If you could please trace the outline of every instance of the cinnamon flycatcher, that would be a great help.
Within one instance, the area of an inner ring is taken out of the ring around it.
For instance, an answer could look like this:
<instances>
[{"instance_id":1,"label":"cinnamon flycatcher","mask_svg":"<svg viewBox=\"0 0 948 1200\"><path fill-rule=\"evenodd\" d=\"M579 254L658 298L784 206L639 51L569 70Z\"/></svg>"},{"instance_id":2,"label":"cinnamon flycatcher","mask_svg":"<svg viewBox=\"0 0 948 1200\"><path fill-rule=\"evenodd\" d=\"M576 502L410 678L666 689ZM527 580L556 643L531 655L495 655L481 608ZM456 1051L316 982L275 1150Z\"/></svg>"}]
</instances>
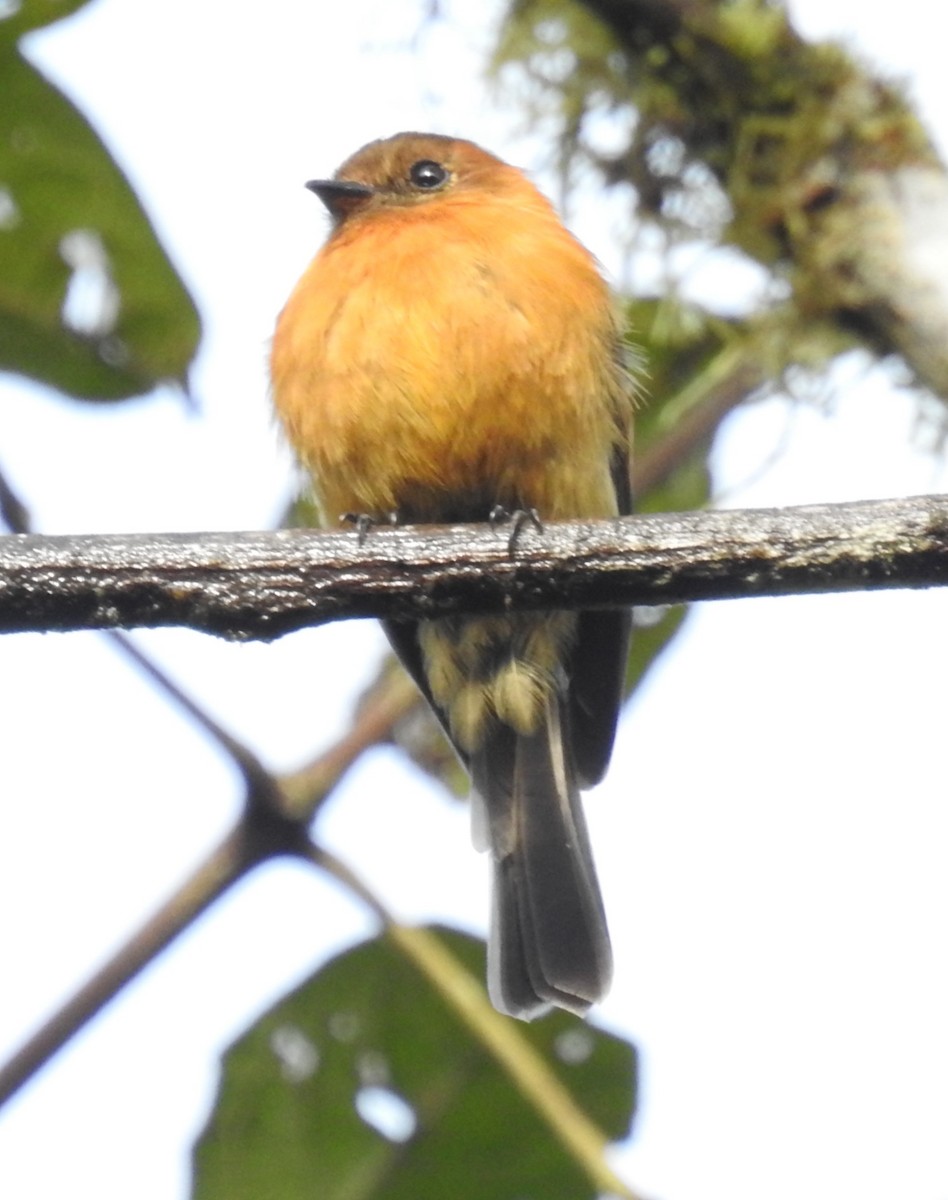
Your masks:
<instances>
[{"instance_id":1,"label":"cinnamon flycatcher","mask_svg":"<svg viewBox=\"0 0 948 1200\"><path fill-rule=\"evenodd\" d=\"M551 205L523 173L468 141L430 134L404 133L368 144L344 163L333 178L308 183L332 217L332 231L291 295L278 320L271 360L274 406L297 453L311 475L324 520L333 524L344 512L374 516L395 512L402 523L484 522L497 507L551 519L612 517L630 512L629 459L633 397L613 301L594 258L564 227ZM611 754L626 665L629 617L619 610L467 616L385 623L392 644L439 718L472 777L475 833L494 858L494 891L487 982L496 1007L527 1019L553 1004L581 1014L607 992L612 952L578 789L600 781Z\"/></svg>"}]
</instances>

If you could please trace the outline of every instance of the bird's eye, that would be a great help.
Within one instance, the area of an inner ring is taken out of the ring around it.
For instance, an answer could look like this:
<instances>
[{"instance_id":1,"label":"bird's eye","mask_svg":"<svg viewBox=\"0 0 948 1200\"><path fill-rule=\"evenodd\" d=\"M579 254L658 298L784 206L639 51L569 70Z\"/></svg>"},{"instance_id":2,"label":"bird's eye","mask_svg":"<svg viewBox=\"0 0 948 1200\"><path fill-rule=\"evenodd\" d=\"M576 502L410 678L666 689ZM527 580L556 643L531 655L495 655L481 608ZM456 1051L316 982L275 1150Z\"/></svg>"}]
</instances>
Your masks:
<instances>
[{"instance_id":1,"label":"bird's eye","mask_svg":"<svg viewBox=\"0 0 948 1200\"><path fill-rule=\"evenodd\" d=\"M443 185L448 180L448 171L440 164L432 160L422 160L413 164L409 171L409 179L414 186L425 191L435 190Z\"/></svg>"}]
</instances>

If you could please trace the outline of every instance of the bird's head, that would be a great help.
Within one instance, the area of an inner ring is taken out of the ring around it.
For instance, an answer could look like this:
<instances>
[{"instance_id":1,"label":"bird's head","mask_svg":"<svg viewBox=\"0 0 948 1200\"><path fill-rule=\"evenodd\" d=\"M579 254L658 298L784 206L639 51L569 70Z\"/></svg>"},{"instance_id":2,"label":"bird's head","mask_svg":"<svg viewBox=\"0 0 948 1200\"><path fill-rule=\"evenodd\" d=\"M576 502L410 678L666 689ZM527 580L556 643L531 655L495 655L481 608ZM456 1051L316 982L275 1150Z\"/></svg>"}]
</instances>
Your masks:
<instances>
[{"instance_id":1,"label":"bird's head","mask_svg":"<svg viewBox=\"0 0 948 1200\"><path fill-rule=\"evenodd\" d=\"M368 143L343 163L332 178L309 181L306 186L320 198L337 227L350 218L394 207L405 208L435 203L451 195L479 193L496 196L524 189L535 190L520 172L470 141L436 134L406 132Z\"/></svg>"}]
</instances>

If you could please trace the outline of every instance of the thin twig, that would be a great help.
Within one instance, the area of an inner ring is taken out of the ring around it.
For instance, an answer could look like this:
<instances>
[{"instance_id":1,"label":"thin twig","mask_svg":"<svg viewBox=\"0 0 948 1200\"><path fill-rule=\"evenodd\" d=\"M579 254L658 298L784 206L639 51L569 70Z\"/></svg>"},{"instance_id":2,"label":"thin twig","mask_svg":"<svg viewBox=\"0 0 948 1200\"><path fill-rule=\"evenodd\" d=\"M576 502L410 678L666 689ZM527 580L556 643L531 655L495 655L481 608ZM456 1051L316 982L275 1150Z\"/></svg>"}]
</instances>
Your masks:
<instances>
[{"instance_id":1,"label":"thin twig","mask_svg":"<svg viewBox=\"0 0 948 1200\"><path fill-rule=\"evenodd\" d=\"M635 496L647 497L648 493L664 484L682 464L699 453L705 458L709 446L723 420L765 383L767 376L759 356L755 361L745 345L739 349L722 351L710 381L706 372L697 377L693 385L704 392L699 402L684 405L684 410L667 431L634 459L633 488Z\"/></svg>"},{"instance_id":2,"label":"thin twig","mask_svg":"<svg viewBox=\"0 0 948 1200\"><path fill-rule=\"evenodd\" d=\"M389 671L371 688L354 717L351 729L306 767L282 779L268 774L261 765L262 779L249 778L244 811L236 827L130 940L65 1003L0 1070L0 1106L33 1077L57 1052L206 909L255 866L269 858L285 854L309 857L310 843L304 829L307 822L362 753L372 745L390 740L396 723L417 701L417 692L402 674ZM145 659L140 664L179 703L207 730L209 720ZM245 751L234 739L211 723L214 736L239 762Z\"/></svg>"},{"instance_id":3,"label":"thin twig","mask_svg":"<svg viewBox=\"0 0 948 1200\"><path fill-rule=\"evenodd\" d=\"M272 778L249 749L226 731L202 709L154 662L120 632L110 629L105 632L111 644L143 673L176 705L185 711L196 724L231 757L243 775L250 789L262 792L270 791ZM0 470L0 517L14 534L29 534L31 530L29 511Z\"/></svg>"},{"instance_id":4,"label":"thin twig","mask_svg":"<svg viewBox=\"0 0 948 1200\"><path fill-rule=\"evenodd\" d=\"M156 913L0 1069L0 1107L48 1062L59 1050L229 887L262 860L280 853L295 853L301 845L303 826L293 815L285 813L279 782L247 748L210 717L170 677L120 632L107 630L109 640L232 759L242 774L246 785L243 814L236 827ZM29 512L0 473L0 516L16 534L29 533Z\"/></svg>"},{"instance_id":5,"label":"thin twig","mask_svg":"<svg viewBox=\"0 0 948 1200\"><path fill-rule=\"evenodd\" d=\"M28 533L30 529L30 514L26 506L14 490L6 478L4 473L0 469L0 519L9 528L12 533Z\"/></svg>"},{"instance_id":6,"label":"thin twig","mask_svg":"<svg viewBox=\"0 0 948 1200\"><path fill-rule=\"evenodd\" d=\"M269 803L279 806L276 783L273 776L250 749L227 731L181 689L166 672L141 651L127 636L117 630L107 630L106 634L110 643L156 686L171 701L188 715L200 729L228 755L241 772L254 803Z\"/></svg>"},{"instance_id":7,"label":"thin twig","mask_svg":"<svg viewBox=\"0 0 948 1200\"><path fill-rule=\"evenodd\" d=\"M245 840L239 831L228 836L147 923L42 1026L0 1070L0 1105L6 1102L52 1058L63 1046L203 912L249 869Z\"/></svg>"},{"instance_id":8,"label":"thin twig","mask_svg":"<svg viewBox=\"0 0 948 1200\"><path fill-rule=\"evenodd\" d=\"M401 668L384 665L380 674L368 690L354 716L350 728L332 745L306 766L280 780L281 791L284 797L284 811L301 819L311 819L360 755L374 746L392 741L395 728L404 717L422 703L418 690Z\"/></svg>"}]
</instances>

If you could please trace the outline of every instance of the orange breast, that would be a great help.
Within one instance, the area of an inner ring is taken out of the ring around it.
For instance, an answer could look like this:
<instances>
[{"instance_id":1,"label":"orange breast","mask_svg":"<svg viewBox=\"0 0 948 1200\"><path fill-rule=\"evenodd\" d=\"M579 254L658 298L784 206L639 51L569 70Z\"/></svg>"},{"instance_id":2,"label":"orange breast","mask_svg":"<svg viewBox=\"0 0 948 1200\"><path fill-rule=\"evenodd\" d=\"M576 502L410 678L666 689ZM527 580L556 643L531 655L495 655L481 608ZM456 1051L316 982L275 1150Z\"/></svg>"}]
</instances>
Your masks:
<instances>
[{"instance_id":1,"label":"orange breast","mask_svg":"<svg viewBox=\"0 0 948 1200\"><path fill-rule=\"evenodd\" d=\"M420 207L378 212L342 227L315 258L280 315L272 351L273 400L294 446L312 475L327 521L346 511L375 513L397 510L408 520L484 519L493 503L537 508L544 517L608 515L616 510L607 468L628 401L615 355L617 335L608 292L590 255L564 230L544 201L532 207L501 198L489 204L481 194L472 200L460 195Z\"/></svg>"}]
</instances>

